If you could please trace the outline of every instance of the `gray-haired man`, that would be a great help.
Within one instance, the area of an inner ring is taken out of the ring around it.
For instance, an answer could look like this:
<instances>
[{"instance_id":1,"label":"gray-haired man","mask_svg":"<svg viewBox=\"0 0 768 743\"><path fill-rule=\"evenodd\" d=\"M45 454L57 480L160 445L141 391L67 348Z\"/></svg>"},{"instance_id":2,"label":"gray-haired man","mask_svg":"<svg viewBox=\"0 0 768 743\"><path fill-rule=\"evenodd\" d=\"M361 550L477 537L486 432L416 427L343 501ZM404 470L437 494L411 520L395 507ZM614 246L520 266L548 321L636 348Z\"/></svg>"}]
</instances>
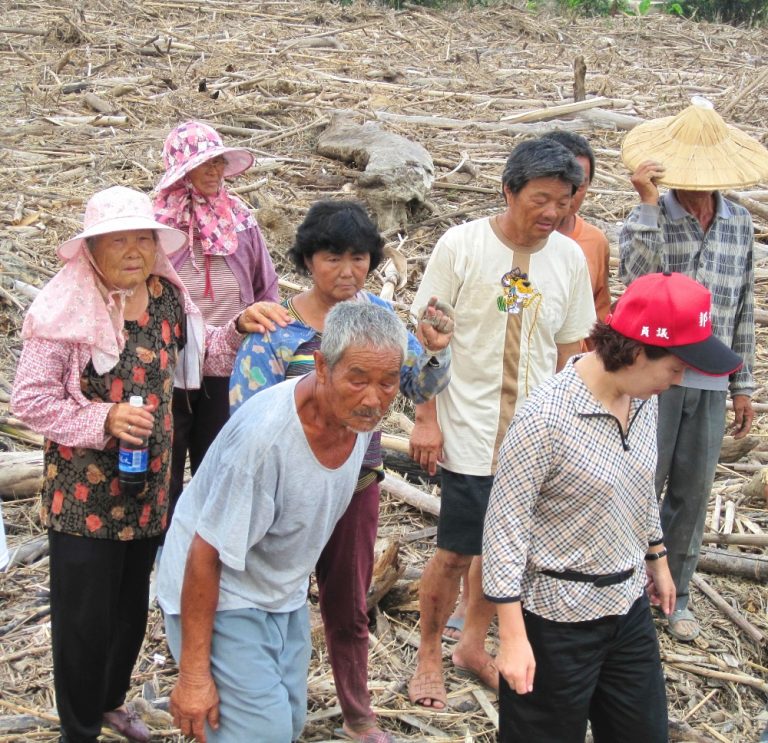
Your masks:
<instances>
[{"instance_id":1,"label":"gray-haired man","mask_svg":"<svg viewBox=\"0 0 768 743\"><path fill-rule=\"evenodd\" d=\"M179 502L166 542L160 569L158 597L165 614L168 642L179 663L179 680L171 696L171 711L182 732L202 742L258 740L287 743L298 738L306 716L306 682L311 649L306 599L308 578L335 524L349 504L371 434L396 395L407 342L405 327L393 313L366 302L341 302L328 314L314 373L273 386L248 400L223 428Z\"/></svg>"}]
</instances>

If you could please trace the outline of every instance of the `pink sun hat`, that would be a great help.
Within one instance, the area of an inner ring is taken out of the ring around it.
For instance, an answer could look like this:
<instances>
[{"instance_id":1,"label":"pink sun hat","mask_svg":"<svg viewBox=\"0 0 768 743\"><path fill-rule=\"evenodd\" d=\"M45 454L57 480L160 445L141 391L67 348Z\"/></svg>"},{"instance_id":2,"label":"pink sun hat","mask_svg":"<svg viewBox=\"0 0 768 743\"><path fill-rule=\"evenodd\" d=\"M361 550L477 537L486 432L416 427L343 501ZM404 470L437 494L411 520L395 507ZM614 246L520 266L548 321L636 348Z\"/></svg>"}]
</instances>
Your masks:
<instances>
[{"instance_id":1,"label":"pink sun hat","mask_svg":"<svg viewBox=\"0 0 768 743\"><path fill-rule=\"evenodd\" d=\"M58 256L65 262L73 258L84 244L87 238L110 233L129 230L154 230L159 244L165 254L174 253L186 244L188 238L184 232L158 222L155 218L151 201L146 194L123 186L114 186L94 194L87 203L84 219L84 229L76 236L60 244L57 250Z\"/></svg>"},{"instance_id":2,"label":"pink sun hat","mask_svg":"<svg viewBox=\"0 0 768 743\"><path fill-rule=\"evenodd\" d=\"M188 121L174 128L166 138L163 148L163 160L166 171L155 190L159 193L175 184L192 170L209 160L223 155L227 161L223 177L234 177L249 169L254 161L254 156L249 150L242 148L231 148L225 147L218 132L208 125L198 121Z\"/></svg>"}]
</instances>

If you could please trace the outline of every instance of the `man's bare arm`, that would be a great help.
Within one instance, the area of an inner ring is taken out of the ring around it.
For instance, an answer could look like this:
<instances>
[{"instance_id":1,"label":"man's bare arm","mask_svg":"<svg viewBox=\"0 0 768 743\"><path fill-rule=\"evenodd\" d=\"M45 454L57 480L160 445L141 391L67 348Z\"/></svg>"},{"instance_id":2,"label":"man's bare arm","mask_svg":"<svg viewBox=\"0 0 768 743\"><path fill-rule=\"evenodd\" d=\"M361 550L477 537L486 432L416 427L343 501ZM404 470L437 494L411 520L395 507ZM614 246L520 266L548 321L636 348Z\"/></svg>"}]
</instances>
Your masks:
<instances>
[{"instance_id":1,"label":"man's bare arm","mask_svg":"<svg viewBox=\"0 0 768 743\"><path fill-rule=\"evenodd\" d=\"M188 554L181 596L181 654L179 666L179 679L171 695L171 710L175 723L185 736L192 736L202 743L206 742L205 727L206 720L213 729L218 727L219 715L218 696L210 669L210 654L214 620L219 598L221 567L218 551L195 533Z\"/></svg>"}]
</instances>

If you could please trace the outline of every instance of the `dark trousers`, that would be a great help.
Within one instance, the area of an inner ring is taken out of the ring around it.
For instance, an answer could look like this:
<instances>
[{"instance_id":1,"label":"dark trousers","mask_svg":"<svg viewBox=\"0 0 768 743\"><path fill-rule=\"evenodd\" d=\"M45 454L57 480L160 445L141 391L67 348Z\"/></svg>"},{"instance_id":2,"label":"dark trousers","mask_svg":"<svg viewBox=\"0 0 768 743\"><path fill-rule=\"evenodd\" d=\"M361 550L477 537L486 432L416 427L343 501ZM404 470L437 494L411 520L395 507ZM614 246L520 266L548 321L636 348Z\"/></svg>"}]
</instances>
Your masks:
<instances>
[{"instance_id":1,"label":"dark trousers","mask_svg":"<svg viewBox=\"0 0 768 743\"><path fill-rule=\"evenodd\" d=\"M656 475L656 490L659 497L666 483L666 492L660 506L660 515L665 545L668 551L668 563L677 591L676 608L683 609L688 605L689 583L698 562L708 505L725 428L726 392L695 389L675 386L659 395L658 436L658 461Z\"/></svg>"},{"instance_id":2,"label":"dark trousers","mask_svg":"<svg viewBox=\"0 0 768 743\"><path fill-rule=\"evenodd\" d=\"M366 598L371 579L374 559L374 548L378 524L379 484L375 482L354 495L347 510L338 522L316 565L316 576L328 654L334 677L338 699L345 722L354 730L361 730L373 723L375 717L371 709L367 682L368 672L368 644L369 636Z\"/></svg>"},{"instance_id":3,"label":"dark trousers","mask_svg":"<svg viewBox=\"0 0 768 743\"><path fill-rule=\"evenodd\" d=\"M172 406L174 434L171 463L171 474L169 498L169 510L167 524L170 525L174 509L183 488L184 472L187 452L189 452L191 475L195 474L209 447L229 417L229 377L203 377L201 389L189 390L174 388Z\"/></svg>"},{"instance_id":4,"label":"dark trousers","mask_svg":"<svg viewBox=\"0 0 768 743\"><path fill-rule=\"evenodd\" d=\"M524 611L526 629L536 662L532 693L517 695L501 676L499 693L500 727L499 741L505 743L584 743L588 719L591 723L595 743L667 743L668 731L666 698L656 632L652 622L648 599L645 595L635 602L627 614L583 622L569 623L551 621Z\"/></svg>"},{"instance_id":5,"label":"dark trousers","mask_svg":"<svg viewBox=\"0 0 768 743\"><path fill-rule=\"evenodd\" d=\"M91 743L97 740L101 728L103 714L122 705L130 685L130 677L141 647L147 623L149 579L160 537L130 541L122 541L81 537L49 530L51 624L54 685L63 739L70 743Z\"/></svg>"}]
</instances>

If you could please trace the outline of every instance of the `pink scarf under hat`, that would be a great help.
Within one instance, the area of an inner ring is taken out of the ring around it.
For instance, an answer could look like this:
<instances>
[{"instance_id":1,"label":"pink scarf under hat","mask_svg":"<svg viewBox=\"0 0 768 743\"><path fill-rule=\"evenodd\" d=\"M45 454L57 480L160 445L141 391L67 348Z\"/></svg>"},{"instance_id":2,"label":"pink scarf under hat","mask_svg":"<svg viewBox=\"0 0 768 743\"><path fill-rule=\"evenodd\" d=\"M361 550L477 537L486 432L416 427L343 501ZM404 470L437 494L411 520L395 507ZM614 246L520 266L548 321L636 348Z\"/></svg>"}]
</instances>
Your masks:
<instances>
[{"instance_id":1,"label":"pink scarf under hat","mask_svg":"<svg viewBox=\"0 0 768 743\"><path fill-rule=\"evenodd\" d=\"M84 245L43 288L28 310L22 328L22 339L32 338L86 345L89 349L94 368L98 374L105 374L115 366L125 345L123 331L125 290L109 290L101 280L89 251ZM182 292L185 314L199 316L199 311L190 299L186 289L163 251L158 248L152 274L165 278Z\"/></svg>"},{"instance_id":2,"label":"pink scarf under hat","mask_svg":"<svg viewBox=\"0 0 768 743\"><path fill-rule=\"evenodd\" d=\"M234 253L238 245L237 232L256 226L257 222L246 205L223 186L215 196L209 197L202 195L186 177L171 187L158 193L154 201L154 210L156 217L161 223L188 232L189 237L188 248L191 252L193 229L198 229L202 248L204 255L226 256Z\"/></svg>"}]
</instances>

